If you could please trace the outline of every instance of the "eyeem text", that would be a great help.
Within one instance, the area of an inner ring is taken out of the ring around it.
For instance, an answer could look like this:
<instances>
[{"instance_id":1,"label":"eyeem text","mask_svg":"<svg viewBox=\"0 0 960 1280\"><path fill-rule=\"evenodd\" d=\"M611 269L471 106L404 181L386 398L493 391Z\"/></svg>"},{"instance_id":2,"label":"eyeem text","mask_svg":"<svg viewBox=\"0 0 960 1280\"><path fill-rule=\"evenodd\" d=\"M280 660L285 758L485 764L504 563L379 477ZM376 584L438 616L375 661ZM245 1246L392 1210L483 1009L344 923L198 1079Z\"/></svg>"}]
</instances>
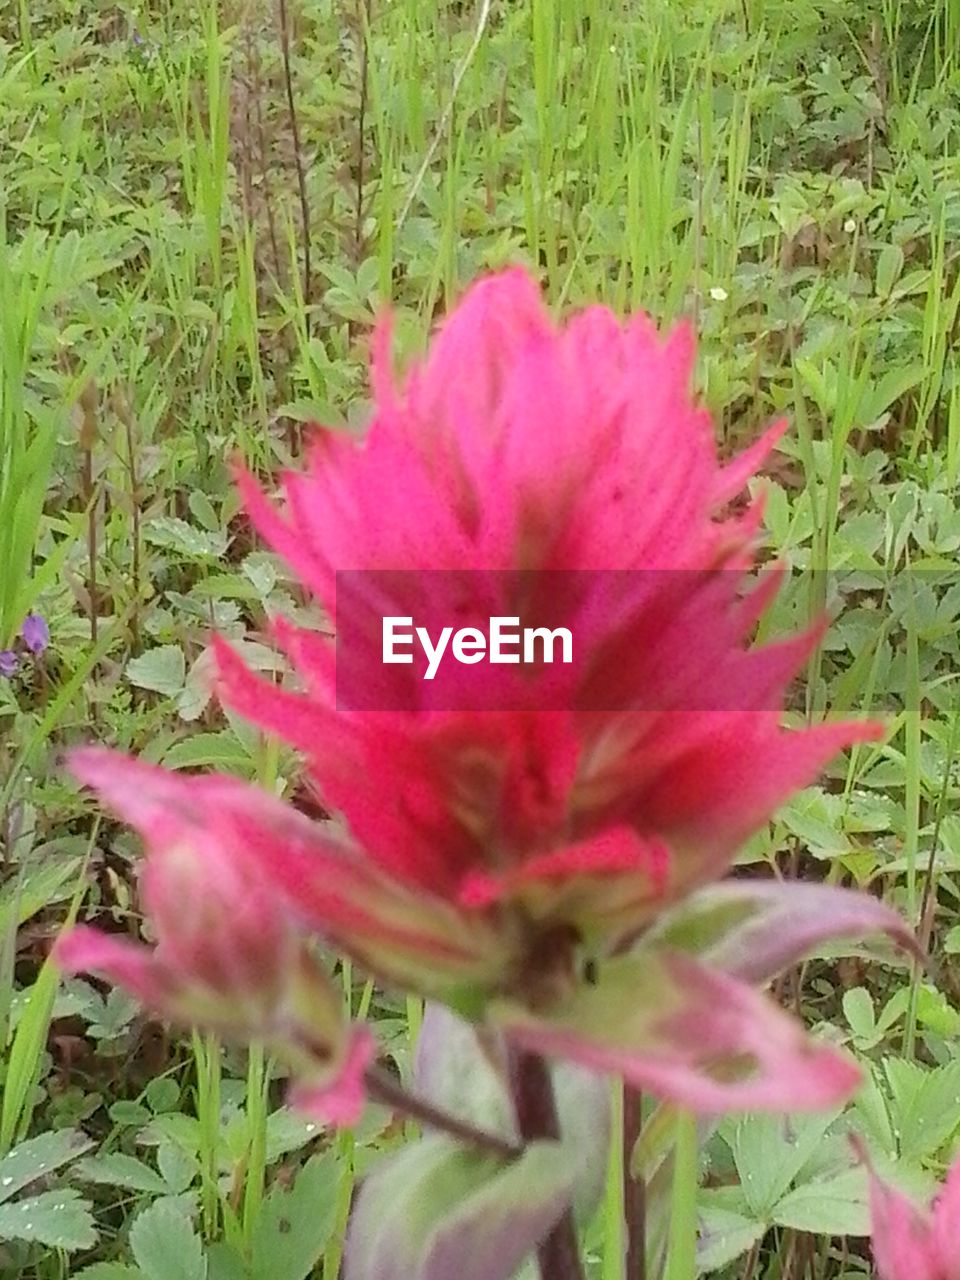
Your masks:
<instances>
[{"instance_id":1,"label":"eyeem text","mask_svg":"<svg viewBox=\"0 0 960 1280\"><path fill-rule=\"evenodd\" d=\"M383 618L383 663L388 664L412 664L414 644L418 643L427 659L424 679L433 680L448 649L459 664L474 665L485 660L495 664L552 664L555 660L555 648L560 645L560 663L569 664L573 662L573 636L568 628L520 627L520 617L490 617L487 632L475 627L465 627L455 630L450 626L443 627L435 641L424 627L414 625L411 616L387 616Z\"/></svg>"}]
</instances>

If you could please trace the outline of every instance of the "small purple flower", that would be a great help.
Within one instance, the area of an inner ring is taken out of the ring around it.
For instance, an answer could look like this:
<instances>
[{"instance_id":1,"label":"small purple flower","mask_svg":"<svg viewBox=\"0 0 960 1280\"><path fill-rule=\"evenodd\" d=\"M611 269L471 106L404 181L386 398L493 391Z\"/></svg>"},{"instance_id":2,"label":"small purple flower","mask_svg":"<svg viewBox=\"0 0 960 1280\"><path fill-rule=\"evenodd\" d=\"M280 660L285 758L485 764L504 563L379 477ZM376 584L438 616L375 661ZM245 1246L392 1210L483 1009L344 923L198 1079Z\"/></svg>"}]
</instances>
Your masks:
<instances>
[{"instance_id":1,"label":"small purple flower","mask_svg":"<svg viewBox=\"0 0 960 1280\"><path fill-rule=\"evenodd\" d=\"M9 649L7 650L0 650L0 676L6 677L10 677L14 675L18 668L19 660L15 652Z\"/></svg>"},{"instance_id":2,"label":"small purple flower","mask_svg":"<svg viewBox=\"0 0 960 1280\"><path fill-rule=\"evenodd\" d=\"M50 639L49 628L44 618L37 614L30 613L24 621L21 631L22 637L28 649L35 655L39 655L48 647Z\"/></svg>"}]
</instances>

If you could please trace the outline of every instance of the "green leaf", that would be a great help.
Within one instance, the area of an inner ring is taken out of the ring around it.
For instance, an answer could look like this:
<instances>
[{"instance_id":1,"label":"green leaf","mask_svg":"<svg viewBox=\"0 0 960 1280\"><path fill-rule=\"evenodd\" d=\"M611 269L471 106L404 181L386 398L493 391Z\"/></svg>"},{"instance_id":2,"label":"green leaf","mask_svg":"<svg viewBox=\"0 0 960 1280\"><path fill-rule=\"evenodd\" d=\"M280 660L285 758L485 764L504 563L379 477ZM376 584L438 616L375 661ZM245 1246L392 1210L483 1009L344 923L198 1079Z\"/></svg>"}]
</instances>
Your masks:
<instances>
[{"instance_id":1,"label":"green leaf","mask_svg":"<svg viewBox=\"0 0 960 1280\"><path fill-rule=\"evenodd\" d=\"M89 1202L81 1198L75 1190L67 1188L47 1191L14 1203L0 1204L0 1239L14 1239L37 1242L53 1247L67 1250L91 1248L96 1243L97 1235Z\"/></svg>"},{"instance_id":2,"label":"green leaf","mask_svg":"<svg viewBox=\"0 0 960 1280\"><path fill-rule=\"evenodd\" d=\"M131 659L127 664L125 673L128 681L136 687L155 692L168 696L174 696L183 686L185 675L185 658L182 650L177 645L162 645L148 651L139 657Z\"/></svg>"},{"instance_id":3,"label":"green leaf","mask_svg":"<svg viewBox=\"0 0 960 1280\"><path fill-rule=\"evenodd\" d=\"M917 996L917 1018L920 1025L945 1038L954 1038L960 1035L960 1013L943 993L928 984L921 984Z\"/></svg>"},{"instance_id":4,"label":"green leaf","mask_svg":"<svg viewBox=\"0 0 960 1280\"><path fill-rule=\"evenodd\" d=\"M899 244L885 245L879 254L876 267L876 293L882 298L889 297L902 272L904 264L904 252Z\"/></svg>"},{"instance_id":5,"label":"green leaf","mask_svg":"<svg viewBox=\"0 0 960 1280\"><path fill-rule=\"evenodd\" d=\"M459 1145L440 1135L430 1135L392 1155L365 1180L354 1209L347 1249L347 1273L368 1280L470 1280L511 1280L521 1263L556 1222L572 1197L577 1162L558 1159L557 1143L532 1143L521 1157L510 1163Z\"/></svg>"},{"instance_id":6,"label":"green leaf","mask_svg":"<svg viewBox=\"0 0 960 1280\"><path fill-rule=\"evenodd\" d=\"M82 859L76 857L66 858L53 856L49 861L39 861L23 868L20 874L10 879L0 890L0 936L5 935L8 929L18 927L49 905L71 896L74 890L73 882Z\"/></svg>"},{"instance_id":7,"label":"green leaf","mask_svg":"<svg viewBox=\"0 0 960 1280\"><path fill-rule=\"evenodd\" d=\"M868 990L862 986L847 990L844 994L842 1003L844 1014L851 1028L856 1035L865 1039L873 1036L876 1028L875 1013L872 998Z\"/></svg>"},{"instance_id":8,"label":"green leaf","mask_svg":"<svg viewBox=\"0 0 960 1280\"><path fill-rule=\"evenodd\" d=\"M168 549L193 559L219 559L224 556L228 543L228 535L222 530L209 531L199 529L175 517L163 516L154 516L146 523L143 533L145 540L155 546Z\"/></svg>"},{"instance_id":9,"label":"green leaf","mask_svg":"<svg viewBox=\"0 0 960 1280\"><path fill-rule=\"evenodd\" d=\"M220 533L220 523L215 509L208 496L200 489L191 489L188 499L188 506L191 513L208 532Z\"/></svg>"},{"instance_id":10,"label":"green leaf","mask_svg":"<svg viewBox=\"0 0 960 1280\"><path fill-rule=\"evenodd\" d=\"M732 1148L746 1203L759 1219L766 1220L822 1141L830 1126L843 1110L842 1106L837 1106L830 1113L805 1116L791 1116L751 1115L739 1121L735 1127Z\"/></svg>"},{"instance_id":11,"label":"green leaf","mask_svg":"<svg viewBox=\"0 0 960 1280\"><path fill-rule=\"evenodd\" d=\"M701 1193L699 1208L699 1233L697 1245L697 1262L699 1272L712 1272L725 1267L750 1250L766 1233L766 1225L749 1216L715 1205L711 1201L712 1194L709 1190Z\"/></svg>"},{"instance_id":12,"label":"green leaf","mask_svg":"<svg viewBox=\"0 0 960 1280\"><path fill-rule=\"evenodd\" d=\"M262 1204L253 1231L251 1255L251 1280L304 1280L323 1252L334 1227L342 1173L335 1155L329 1152L310 1159L300 1172L292 1188L275 1185Z\"/></svg>"},{"instance_id":13,"label":"green leaf","mask_svg":"<svg viewBox=\"0 0 960 1280\"><path fill-rule=\"evenodd\" d=\"M148 1083L145 1090L145 1100L154 1113L163 1113L176 1110L179 1104L181 1091L177 1081L168 1076L161 1076L155 1078Z\"/></svg>"},{"instance_id":14,"label":"green leaf","mask_svg":"<svg viewBox=\"0 0 960 1280\"><path fill-rule=\"evenodd\" d=\"M138 1159L120 1152L114 1152L82 1159L76 1166L76 1173L86 1181L147 1193L166 1194L170 1189L158 1173Z\"/></svg>"},{"instance_id":15,"label":"green leaf","mask_svg":"<svg viewBox=\"0 0 960 1280\"><path fill-rule=\"evenodd\" d=\"M940 1068L928 1069L918 1064L899 1059L887 1059L883 1065L893 1096L892 1114L895 1128L899 1135L900 1155L904 1161L917 1161L935 1155L957 1127L960 1104L960 1061L953 1061Z\"/></svg>"},{"instance_id":16,"label":"green leaf","mask_svg":"<svg viewBox=\"0 0 960 1280\"><path fill-rule=\"evenodd\" d=\"M251 1280L250 1272L242 1256L233 1248L224 1241L217 1241L208 1246L207 1252L208 1264L208 1280Z\"/></svg>"},{"instance_id":17,"label":"green leaf","mask_svg":"<svg viewBox=\"0 0 960 1280\"><path fill-rule=\"evenodd\" d=\"M860 1168L846 1170L832 1177L803 1184L787 1194L776 1206L773 1213L773 1221L779 1225L820 1235L842 1235L865 1236L870 1233L870 1219L866 1170Z\"/></svg>"},{"instance_id":18,"label":"green leaf","mask_svg":"<svg viewBox=\"0 0 960 1280\"><path fill-rule=\"evenodd\" d=\"M172 1141L161 1141L157 1150L157 1161L159 1170L166 1185L165 1189L168 1193L179 1194L187 1190L200 1170L197 1158Z\"/></svg>"},{"instance_id":19,"label":"green leaf","mask_svg":"<svg viewBox=\"0 0 960 1280\"><path fill-rule=\"evenodd\" d=\"M43 1133L20 1144L0 1160L0 1202L6 1201L27 1185L61 1167L90 1149L93 1143L82 1133L74 1128Z\"/></svg>"},{"instance_id":20,"label":"green leaf","mask_svg":"<svg viewBox=\"0 0 960 1280\"><path fill-rule=\"evenodd\" d=\"M249 766L250 758L231 729L194 734L178 742L173 743L163 756L162 763L167 767L173 769L212 767L231 772L245 769Z\"/></svg>"},{"instance_id":21,"label":"green leaf","mask_svg":"<svg viewBox=\"0 0 960 1280\"><path fill-rule=\"evenodd\" d=\"M147 1280L206 1280L207 1268L201 1241L188 1218L176 1210L167 1202L158 1202L138 1215L130 1231L130 1245L134 1258Z\"/></svg>"},{"instance_id":22,"label":"green leaf","mask_svg":"<svg viewBox=\"0 0 960 1280\"><path fill-rule=\"evenodd\" d=\"M923 362L918 361L908 366L895 366L886 370L875 382L870 382L865 389L857 411L857 418L860 425L869 426L878 421L882 415L902 396L922 380L926 372Z\"/></svg>"},{"instance_id":23,"label":"green leaf","mask_svg":"<svg viewBox=\"0 0 960 1280\"><path fill-rule=\"evenodd\" d=\"M484 1048L479 1041L475 1027L439 1003L427 1002L418 1040L414 1074L414 1088L438 1107L490 1133L515 1141L518 1136L509 1085L503 1067L508 1055L493 1051L488 1027ZM575 1150L580 1164L575 1198L578 1212L589 1216L602 1190L607 1170L611 1122L610 1085L597 1075L563 1062L552 1065L551 1071L563 1141Z\"/></svg>"},{"instance_id":24,"label":"green leaf","mask_svg":"<svg viewBox=\"0 0 960 1280\"><path fill-rule=\"evenodd\" d=\"M266 1131L266 1163L271 1164L290 1152L300 1149L317 1136L318 1126L316 1122L305 1119L303 1115L285 1106L277 1109L267 1118Z\"/></svg>"}]
</instances>

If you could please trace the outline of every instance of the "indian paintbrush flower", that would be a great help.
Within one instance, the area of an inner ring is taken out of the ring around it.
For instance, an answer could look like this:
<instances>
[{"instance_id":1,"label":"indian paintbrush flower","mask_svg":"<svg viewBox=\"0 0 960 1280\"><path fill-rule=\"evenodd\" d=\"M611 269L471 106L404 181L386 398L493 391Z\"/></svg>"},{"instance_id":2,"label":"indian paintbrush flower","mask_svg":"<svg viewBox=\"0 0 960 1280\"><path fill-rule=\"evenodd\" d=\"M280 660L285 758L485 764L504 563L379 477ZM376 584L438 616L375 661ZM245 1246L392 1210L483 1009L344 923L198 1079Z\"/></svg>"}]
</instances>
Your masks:
<instances>
[{"instance_id":1,"label":"indian paintbrush flower","mask_svg":"<svg viewBox=\"0 0 960 1280\"><path fill-rule=\"evenodd\" d=\"M225 642L217 640L222 696L234 709L302 751L323 805L343 815L349 835L337 838L254 789L192 776L169 782L171 800L199 840L220 843L292 917L389 983L443 1001L471 1020L488 1022L526 1051L570 1058L697 1109L823 1107L852 1092L860 1076L847 1056L806 1039L802 1027L751 988L831 935L883 931L907 943L900 919L873 899L819 886L771 886L719 895L709 886L727 872L740 845L844 746L878 736L876 724L830 724L789 732L780 725L784 691L815 645L820 630L761 648L749 643L777 577L744 594L760 520L759 502L729 510L783 432L779 423L727 466L717 459L709 418L690 396L693 338L684 325L662 340L644 315L622 324L605 308L591 307L556 327L527 274L513 270L475 285L445 323L426 358L398 388L389 372L389 324L376 332L372 373L377 408L363 443L322 431L312 447L307 470L285 475L286 509L278 510L244 472L240 489L257 530L289 563L350 645L279 619L275 632L302 680L299 692L260 681ZM412 666L384 667L378 627L385 614L441 623L484 605L491 615L520 612L519 597L536 612L546 602L580 639L577 661L563 670L491 668L474 680L423 681ZM119 811L137 822L135 766L103 759L95 772L80 771ZM178 946L182 980L212 964L202 944ZM371 708L342 704L345 669L352 689L377 691Z\"/></svg>"},{"instance_id":2,"label":"indian paintbrush flower","mask_svg":"<svg viewBox=\"0 0 960 1280\"><path fill-rule=\"evenodd\" d=\"M266 798L227 778L197 778L189 792L175 774L95 748L74 752L69 765L76 776L96 787L114 809L141 832L148 850L140 872L141 899L157 943L152 948L80 925L61 937L54 952L60 966L71 971L93 970L128 988L158 1014L183 1025L202 1025L234 1038L263 1040L297 1072L296 1100L324 1118L340 1123L355 1120L362 1103L361 1077L372 1056L372 1041L365 1029L348 1030L342 1021L342 996L334 990L313 948L272 893L265 864L252 857L254 842L241 832L254 833L270 813Z\"/></svg>"}]
</instances>

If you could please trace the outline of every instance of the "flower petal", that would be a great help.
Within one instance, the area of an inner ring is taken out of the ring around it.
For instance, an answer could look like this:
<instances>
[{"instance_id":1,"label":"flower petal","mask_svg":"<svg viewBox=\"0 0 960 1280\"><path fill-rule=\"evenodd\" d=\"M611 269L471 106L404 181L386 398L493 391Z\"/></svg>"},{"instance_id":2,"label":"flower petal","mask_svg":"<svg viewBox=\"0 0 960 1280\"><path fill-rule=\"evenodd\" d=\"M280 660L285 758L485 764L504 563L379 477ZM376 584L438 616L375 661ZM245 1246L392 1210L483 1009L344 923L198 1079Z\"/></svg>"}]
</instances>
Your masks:
<instances>
[{"instance_id":1,"label":"flower petal","mask_svg":"<svg viewBox=\"0 0 960 1280\"><path fill-rule=\"evenodd\" d=\"M670 854L666 845L655 840L642 840L631 828L622 826L558 849L528 858L510 870L500 873L474 870L464 879L458 899L466 907L482 909L502 901L518 900L534 920L563 919L573 922L585 938L608 932L614 924L619 932L633 931L662 908L662 902L668 881Z\"/></svg>"},{"instance_id":2,"label":"flower petal","mask_svg":"<svg viewBox=\"0 0 960 1280\"><path fill-rule=\"evenodd\" d=\"M292 1084L288 1096L291 1106L324 1123L337 1127L346 1127L355 1124L361 1116L365 1101L364 1074L375 1058L377 1044L367 1027L354 1027L346 1039L343 1053L331 1065L329 1073L319 1078L298 1079Z\"/></svg>"},{"instance_id":3,"label":"flower petal","mask_svg":"<svg viewBox=\"0 0 960 1280\"><path fill-rule=\"evenodd\" d=\"M956 1264L957 1249L960 1238L960 1160L956 1160L951 1167L940 1193L933 1206L933 1230L932 1239L934 1251L939 1257L944 1268Z\"/></svg>"},{"instance_id":4,"label":"flower petal","mask_svg":"<svg viewBox=\"0 0 960 1280\"><path fill-rule=\"evenodd\" d=\"M99 791L114 810L155 843L214 842L244 867L259 893L282 896L286 911L380 975L433 996L494 982L513 959L506 943L489 923L421 890L415 892L393 880L326 829L264 791L233 778L182 775L97 747L72 752L68 762L76 775Z\"/></svg>"},{"instance_id":5,"label":"flower petal","mask_svg":"<svg viewBox=\"0 0 960 1280\"><path fill-rule=\"evenodd\" d=\"M96 973L127 989L145 1005L167 1016L175 1017L179 1007L176 1001L177 987L170 974L156 961L155 953L145 946L123 939L118 939L99 930L85 925L76 925L59 936L52 951L52 958L61 970L70 973L91 972Z\"/></svg>"},{"instance_id":6,"label":"flower petal","mask_svg":"<svg viewBox=\"0 0 960 1280\"><path fill-rule=\"evenodd\" d=\"M877 1176L864 1144L859 1137L854 1137L853 1145L868 1168L870 1180L871 1229L872 1245L878 1280L946 1280L950 1273L942 1264L934 1241L931 1217L915 1205L906 1195ZM956 1236L951 1236L943 1262L955 1258Z\"/></svg>"},{"instance_id":7,"label":"flower petal","mask_svg":"<svg viewBox=\"0 0 960 1280\"><path fill-rule=\"evenodd\" d=\"M28 649L35 655L39 655L48 647L50 640L50 634L47 622L41 615L30 613L24 621L21 630L21 635Z\"/></svg>"},{"instance_id":8,"label":"flower petal","mask_svg":"<svg viewBox=\"0 0 960 1280\"><path fill-rule=\"evenodd\" d=\"M748 480L757 473L786 431L788 424L785 420L780 420L767 429L754 443L735 457L719 474L714 484L713 497L715 505L719 507L738 495L744 488Z\"/></svg>"},{"instance_id":9,"label":"flower petal","mask_svg":"<svg viewBox=\"0 0 960 1280\"><path fill-rule=\"evenodd\" d=\"M783 730L775 713L761 712L722 712L676 717L675 731L681 736L696 733L697 739L679 747L671 760L670 725L665 725L658 770L656 744L646 743L638 757L641 769L650 770L631 807L639 830L659 833L673 848L671 892L679 896L725 872L736 849L767 820L793 792L810 783L833 756L853 743L874 740L884 734L883 726L872 722L824 724L805 730Z\"/></svg>"}]
</instances>

